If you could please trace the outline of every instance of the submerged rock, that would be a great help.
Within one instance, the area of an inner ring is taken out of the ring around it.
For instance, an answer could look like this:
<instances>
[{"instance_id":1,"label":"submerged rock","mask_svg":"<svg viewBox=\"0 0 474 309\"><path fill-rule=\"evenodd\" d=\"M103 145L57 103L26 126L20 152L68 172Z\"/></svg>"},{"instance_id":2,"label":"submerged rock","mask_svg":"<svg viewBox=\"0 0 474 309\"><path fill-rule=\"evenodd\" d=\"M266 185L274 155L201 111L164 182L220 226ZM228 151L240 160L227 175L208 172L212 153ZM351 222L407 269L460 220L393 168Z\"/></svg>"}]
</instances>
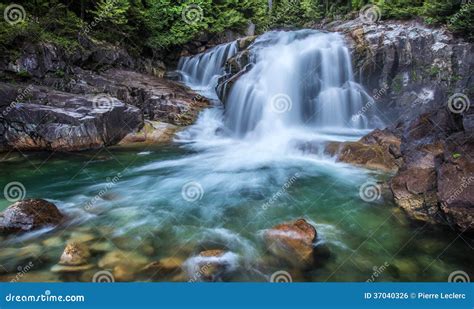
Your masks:
<instances>
[{"instance_id":1,"label":"submerged rock","mask_svg":"<svg viewBox=\"0 0 474 309\"><path fill-rule=\"evenodd\" d=\"M42 199L30 199L17 202L8 207L5 211L0 214L0 233L10 233L25 232L49 226L54 226L60 224L64 217L63 216L55 205Z\"/></svg>"},{"instance_id":2,"label":"submerged rock","mask_svg":"<svg viewBox=\"0 0 474 309\"><path fill-rule=\"evenodd\" d=\"M277 225L270 229L265 231L264 238L268 249L271 253L295 266L308 266L314 264L314 241L316 240L317 234L316 229L304 219L298 219L297 221Z\"/></svg>"},{"instance_id":3,"label":"submerged rock","mask_svg":"<svg viewBox=\"0 0 474 309\"><path fill-rule=\"evenodd\" d=\"M119 250L115 250L106 254L104 257L99 260L98 267L105 269L112 269L119 265L126 265L130 268L136 270L140 269L144 266L149 262L147 258L137 253L133 252Z\"/></svg>"},{"instance_id":4,"label":"submerged rock","mask_svg":"<svg viewBox=\"0 0 474 309\"><path fill-rule=\"evenodd\" d=\"M225 274L233 271L237 269L239 260L238 255L232 252L218 249L208 250L200 252L197 256L189 258L184 264L188 272L188 277L190 282L205 281L221 281L225 275Z\"/></svg>"},{"instance_id":5,"label":"submerged rock","mask_svg":"<svg viewBox=\"0 0 474 309\"><path fill-rule=\"evenodd\" d=\"M174 257L164 258L146 265L140 272L146 276L151 278L156 277L173 274L181 271L184 262L182 259Z\"/></svg>"},{"instance_id":6,"label":"submerged rock","mask_svg":"<svg viewBox=\"0 0 474 309\"><path fill-rule=\"evenodd\" d=\"M83 244L74 242L67 245L64 250L61 256L59 264L64 265L73 266L82 265L87 263L90 256L90 252L87 246Z\"/></svg>"}]
</instances>

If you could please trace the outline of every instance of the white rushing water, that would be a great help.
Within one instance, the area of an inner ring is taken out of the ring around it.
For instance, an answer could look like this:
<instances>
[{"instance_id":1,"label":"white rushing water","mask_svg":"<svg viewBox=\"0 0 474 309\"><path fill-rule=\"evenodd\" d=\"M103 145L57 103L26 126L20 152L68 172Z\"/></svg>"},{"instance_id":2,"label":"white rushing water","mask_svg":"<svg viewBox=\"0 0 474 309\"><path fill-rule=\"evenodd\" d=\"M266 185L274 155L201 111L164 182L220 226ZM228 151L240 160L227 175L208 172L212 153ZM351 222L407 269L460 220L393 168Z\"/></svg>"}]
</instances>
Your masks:
<instances>
[{"instance_id":1,"label":"white rushing water","mask_svg":"<svg viewBox=\"0 0 474 309\"><path fill-rule=\"evenodd\" d=\"M255 60L251 69L237 80L230 90L225 103L225 111L214 109L204 112L195 126L179 136L182 141L193 142L195 147L203 149L225 143L233 156L238 149L245 148L245 153L240 152L238 157L251 157L252 161L279 155L294 154L300 150L298 146L308 142L315 143L328 140L340 141L356 139L378 125L378 120L366 106L373 106L373 100L354 79L352 70L350 53L341 35L310 30L289 31L273 31L260 36L251 47L251 58ZM238 53L236 42L219 46L203 54L181 59L179 67L184 82L192 88L214 98L218 77L224 74L224 63Z\"/></svg>"}]
</instances>

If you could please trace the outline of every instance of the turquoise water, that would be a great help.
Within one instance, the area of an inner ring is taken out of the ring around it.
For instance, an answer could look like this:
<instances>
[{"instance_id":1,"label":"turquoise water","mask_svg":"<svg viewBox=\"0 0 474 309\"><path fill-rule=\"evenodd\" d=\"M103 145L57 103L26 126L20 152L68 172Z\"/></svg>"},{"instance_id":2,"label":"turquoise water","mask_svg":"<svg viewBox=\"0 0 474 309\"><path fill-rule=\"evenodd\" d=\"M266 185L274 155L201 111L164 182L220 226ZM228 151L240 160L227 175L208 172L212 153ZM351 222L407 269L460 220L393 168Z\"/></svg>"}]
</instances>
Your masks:
<instances>
[{"instance_id":1,"label":"turquoise water","mask_svg":"<svg viewBox=\"0 0 474 309\"><path fill-rule=\"evenodd\" d=\"M20 279L24 281L89 281L93 273L103 269L97 265L108 251L120 250L135 253L130 259L143 259L147 262L172 257L185 261L205 249L224 249L235 253L235 267L220 279L227 281L267 281L274 271L285 270L291 274L293 281L365 281L371 278L377 281L446 281L450 273L457 270L472 272L472 243L449 228L439 228L412 222L384 196L374 202L366 202L359 197L359 187L367 181L384 180L387 176L340 164L319 156L298 156L291 154L283 159L257 161L227 152L228 157L218 151L200 150L186 143L148 148L114 148L76 154L59 154L35 153L2 155L0 184L18 181L26 187L26 198L45 198L55 203L69 218L63 226L17 236L0 238L0 263L3 267L2 281L11 280L30 260L35 266ZM318 234L317 247L329 249L330 257L321 257L313 268L296 269L266 252L261 231L280 223L305 218L316 227ZM95 267L87 271L75 273L54 273L49 270L58 262L65 245L70 239L81 239L91 248L101 245L107 248L93 250L89 261ZM149 277L136 271L126 281L186 281L190 279L184 263L182 272L171 276ZM183 196L183 187L190 182L199 184L202 190L196 195ZM0 209L6 208L10 203L3 199L0 203ZM237 160L243 160L246 164L237 164Z\"/></svg>"}]
</instances>

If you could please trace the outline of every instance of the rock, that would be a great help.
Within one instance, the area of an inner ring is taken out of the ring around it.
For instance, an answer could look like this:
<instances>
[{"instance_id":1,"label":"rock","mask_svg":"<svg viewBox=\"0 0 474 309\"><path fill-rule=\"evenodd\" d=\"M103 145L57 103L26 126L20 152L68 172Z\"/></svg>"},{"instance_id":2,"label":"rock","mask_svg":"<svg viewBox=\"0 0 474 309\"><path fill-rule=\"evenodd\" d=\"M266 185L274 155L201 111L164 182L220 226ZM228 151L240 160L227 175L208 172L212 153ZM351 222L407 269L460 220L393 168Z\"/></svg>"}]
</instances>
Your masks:
<instances>
[{"instance_id":1,"label":"rock","mask_svg":"<svg viewBox=\"0 0 474 309\"><path fill-rule=\"evenodd\" d=\"M171 257L169 258L165 258L158 261L153 262L145 266L140 272L144 274L149 277L161 276L176 273L182 270L182 266L184 262L181 258Z\"/></svg>"},{"instance_id":2,"label":"rock","mask_svg":"<svg viewBox=\"0 0 474 309\"><path fill-rule=\"evenodd\" d=\"M215 250L208 250L200 252L197 256L192 257L185 261L184 265L188 273L189 282L206 281L218 281L222 280L223 276L228 273L236 270L238 266L238 255L232 252L217 249Z\"/></svg>"},{"instance_id":3,"label":"rock","mask_svg":"<svg viewBox=\"0 0 474 309\"><path fill-rule=\"evenodd\" d=\"M381 170L391 172L396 172L401 164L401 160L399 159L401 156L400 147L401 143L400 139L387 130L381 130L377 129L355 142L332 142L327 144L326 147L325 152L333 156L336 156L338 161L356 165L371 169Z\"/></svg>"},{"instance_id":4,"label":"rock","mask_svg":"<svg viewBox=\"0 0 474 309\"><path fill-rule=\"evenodd\" d=\"M65 248L61 256L59 264L69 266L85 265L90 257L90 252L87 246L83 244L79 243L69 243Z\"/></svg>"},{"instance_id":5,"label":"rock","mask_svg":"<svg viewBox=\"0 0 474 309\"><path fill-rule=\"evenodd\" d=\"M449 224L461 231L473 231L474 205L473 185L474 181L474 145L471 132L464 131L460 117L450 112L445 108L440 108L421 115L410 121L401 124L398 129L402 137L401 150L404 162L398 173L392 180L390 185L396 202L411 218L435 224Z\"/></svg>"},{"instance_id":6,"label":"rock","mask_svg":"<svg viewBox=\"0 0 474 309\"><path fill-rule=\"evenodd\" d=\"M97 238L94 234L90 233L80 232L75 231L77 232L72 232L69 239L69 242L81 243L85 243L93 240Z\"/></svg>"},{"instance_id":7,"label":"rock","mask_svg":"<svg viewBox=\"0 0 474 309\"><path fill-rule=\"evenodd\" d=\"M459 158L443 163L438 171L437 185L438 191L437 195L441 204L441 208L446 214L448 218L459 230L464 231L474 230L474 162L461 155Z\"/></svg>"},{"instance_id":8,"label":"rock","mask_svg":"<svg viewBox=\"0 0 474 309\"><path fill-rule=\"evenodd\" d=\"M391 189L393 193L395 201L398 205L408 213L408 215L415 219L435 223L443 222L443 216L438 206L436 195L436 189L435 185L436 179L436 174L434 169L429 169L414 168L400 172L391 180Z\"/></svg>"},{"instance_id":9,"label":"rock","mask_svg":"<svg viewBox=\"0 0 474 309\"><path fill-rule=\"evenodd\" d=\"M125 104L117 99L106 95L94 95L83 96L54 91L42 87L36 88L37 93L32 91L31 103L18 102L13 108L8 107L3 110L4 116L0 122L0 144L6 149L73 151L96 148L113 145L117 143L130 132L140 129L143 123L142 115L139 109ZM0 84L0 87L10 87L5 84Z\"/></svg>"},{"instance_id":10,"label":"rock","mask_svg":"<svg viewBox=\"0 0 474 309\"><path fill-rule=\"evenodd\" d=\"M133 281L135 277L135 272L131 270L128 266L129 265L120 264L116 266L115 266L113 270L113 275L115 280L121 282L126 282Z\"/></svg>"},{"instance_id":11,"label":"rock","mask_svg":"<svg viewBox=\"0 0 474 309\"><path fill-rule=\"evenodd\" d=\"M132 270L137 270L143 268L148 262L147 258L138 254L134 252L123 251L119 250L115 250L106 254L103 258L99 260L98 266L103 269L113 269L119 265L125 265Z\"/></svg>"},{"instance_id":12,"label":"rock","mask_svg":"<svg viewBox=\"0 0 474 309\"><path fill-rule=\"evenodd\" d=\"M451 33L444 28L431 28L417 21L400 22L396 21L384 21L383 23L365 24L358 19L349 21L343 21L317 26L326 30L340 32L346 35L353 55L354 70L357 74L358 81L367 88L369 93L380 93L380 89L385 89L383 95L377 97L376 102L379 112L383 114L385 119L393 120L401 118L405 122L417 117L421 114L428 112L435 107L445 106L448 101L447 93L453 92L462 92L472 86L471 73L474 69L474 62L471 56L473 45L461 40L454 39Z\"/></svg>"},{"instance_id":13,"label":"rock","mask_svg":"<svg viewBox=\"0 0 474 309\"><path fill-rule=\"evenodd\" d=\"M141 144L152 144L167 143L172 141L179 127L171 124L162 122L154 121L146 121L144 128L140 131L136 133L131 133L124 138L120 143L120 145L128 145L140 143Z\"/></svg>"},{"instance_id":14,"label":"rock","mask_svg":"<svg viewBox=\"0 0 474 309\"><path fill-rule=\"evenodd\" d=\"M264 239L268 249L271 253L295 266L311 266L314 262L314 241L316 240L317 234L316 229L304 219L299 219L295 221L278 225L264 232Z\"/></svg>"},{"instance_id":15,"label":"rock","mask_svg":"<svg viewBox=\"0 0 474 309\"><path fill-rule=\"evenodd\" d=\"M51 272L56 273L73 273L82 272L91 269L95 267L93 264L88 264L73 266L56 264L51 268Z\"/></svg>"},{"instance_id":16,"label":"rock","mask_svg":"<svg viewBox=\"0 0 474 309\"><path fill-rule=\"evenodd\" d=\"M9 234L13 233L30 231L48 226L54 226L60 224L64 218L55 205L44 200L40 199L29 199L20 201L8 207L5 211L0 214L0 232Z\"/></svg>"},{"instance_id":17,"label":"rock","mask_svg":"<svg viewBox=\"0 0 474 309\"><path fill-rule=\"evenodd\" d=\"M95 242L90 246L90 250L96 252L107 252L112 251L115 247L109 242Z\"/></svg>"},{"instance_id":18,"label":"rock","mask_svg":"<svg viewBox=\"0 0 474 309\"><path fill-rule=\"evenodd\" d=\"M44 246L49 247L61 247L64 245L64 241L61 237L57 236L59 237L52 237L45 239L42 243Z\"/></svg>"}]
</instances>

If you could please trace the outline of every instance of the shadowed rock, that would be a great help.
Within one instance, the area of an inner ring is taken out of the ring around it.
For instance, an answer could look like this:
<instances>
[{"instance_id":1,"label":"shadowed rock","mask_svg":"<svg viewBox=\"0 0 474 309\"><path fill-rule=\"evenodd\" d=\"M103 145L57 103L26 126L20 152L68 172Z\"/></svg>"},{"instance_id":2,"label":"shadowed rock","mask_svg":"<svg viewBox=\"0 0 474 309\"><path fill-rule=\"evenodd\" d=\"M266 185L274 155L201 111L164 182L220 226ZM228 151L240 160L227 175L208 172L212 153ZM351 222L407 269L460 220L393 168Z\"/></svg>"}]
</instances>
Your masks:
<instances>
[{"instance_id":1,"label":"shadowed rock","mask_svg":"<svg viewBox=\"0 0 474 309\"><path fill-rule=\"evenodd\" d=\"M29 199L27 200L19 201L7 208L4 212L0 214L0 233L7 233L5 234L29 231L45 227L58 225L64 218L55 205L42 199Z\"/></svg>"}]
</instances>

